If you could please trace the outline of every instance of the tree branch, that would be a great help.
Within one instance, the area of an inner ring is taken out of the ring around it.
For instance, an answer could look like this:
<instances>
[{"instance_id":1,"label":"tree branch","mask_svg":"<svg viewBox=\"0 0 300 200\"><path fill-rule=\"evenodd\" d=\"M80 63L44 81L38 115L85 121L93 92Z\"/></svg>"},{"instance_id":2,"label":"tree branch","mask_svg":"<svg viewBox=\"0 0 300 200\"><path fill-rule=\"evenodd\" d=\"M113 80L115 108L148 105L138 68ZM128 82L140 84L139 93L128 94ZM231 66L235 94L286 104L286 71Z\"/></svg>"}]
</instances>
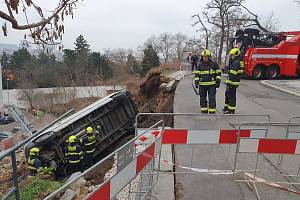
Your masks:
<instances>
[{"instance_id":1,"label":"tree branch","mask_svg":"<svg viewBox=\"0 0 300 200\"><path fill-rule=\"evenodd\" d=\"M255 22L255 25L263 31L267 33L268 33L272 32L266 29L266 28L262 26L258 19L258 16L252 12L246 7L244 5L240 4L241 7L243 8L255 18L249 19L247 20L250 21Z\"/></svg>"},{"instance_id":2,"label":"tree branch","mask_svg":"<svg viewBox=\"0 0 300 200\"><path fill-rule=\"evenodd\" d=\"M12 28L19 30L23 30L27 29L34 28L44 25L48 23L60 12L69 4L77 2L79 0L62 0L60 4L55 10L53 14L47 18L35 23L24 25L19 25L17 21L12 17L7 15L7 14L1 11L0 12L0 17L8 21L12 24Z\"/></svg>"}]
</instances>

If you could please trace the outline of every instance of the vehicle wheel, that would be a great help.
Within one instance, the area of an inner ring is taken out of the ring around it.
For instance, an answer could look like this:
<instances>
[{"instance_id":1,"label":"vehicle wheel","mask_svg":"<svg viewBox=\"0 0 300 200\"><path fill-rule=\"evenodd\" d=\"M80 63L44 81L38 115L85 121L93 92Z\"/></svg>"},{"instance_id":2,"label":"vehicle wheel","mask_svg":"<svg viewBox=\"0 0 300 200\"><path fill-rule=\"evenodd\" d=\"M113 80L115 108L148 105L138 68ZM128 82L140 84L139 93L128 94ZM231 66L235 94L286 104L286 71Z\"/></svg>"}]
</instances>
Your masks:
<instances>
[{"instance_id":1,"label":"vehicle wheel","mask_svg":"<svg viewBox=\"0 0 300 200\"><path fill-rule=\"evenodd\" d=\"M50 144L49 143L54 141L56 136L54 133L55 132L50 132L46 133L41 136L34 141L34 143L38 146L42 146L46 144Z\"/></svg>"},{"instance_id":2,"label":"vehicle wheel","mask_svg":"<svg viewBox=\"0 0 300 200\"><path fill-rule=\"evenodd\" d=\"M253 79L258 80L260 80L264 78L264 72L265 74L264 69L264 67L260 65L257 65L253 70L252 75Z\"/></svg>"},{"instance_id":3,"label":"vehicle wheel","mask_svg":"<svg viewBox=\"0 0 300 200\"><path fill-rule=\"evenodd\" d=\"M268 67L266 71L266 75L267 79L275 79L279 78L280 74L279 69L279 67L275 65L271 65L273 66Z\"/></svg>"}]
</instances>

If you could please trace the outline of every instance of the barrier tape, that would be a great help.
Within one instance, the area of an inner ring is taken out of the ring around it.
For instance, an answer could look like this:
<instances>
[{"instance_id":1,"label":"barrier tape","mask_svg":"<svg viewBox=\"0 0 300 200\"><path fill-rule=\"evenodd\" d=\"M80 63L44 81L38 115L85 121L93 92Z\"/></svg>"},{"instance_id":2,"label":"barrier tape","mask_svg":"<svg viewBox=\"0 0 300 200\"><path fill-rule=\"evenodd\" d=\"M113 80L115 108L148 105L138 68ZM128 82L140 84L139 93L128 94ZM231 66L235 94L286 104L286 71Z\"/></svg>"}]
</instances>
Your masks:
<instances>
[{"instance_id":1,"label":"barrier tape","mask_svg":"<svg viewBox=\"0 0 300 200\"><path fill-rule=\"evenodd\" d=\"M190 167L186 167L169 161L165 160L162 161L169 164L170 164L174 166L176 166L183 169L186 169L201 173L206 173L214 175L232 175L234 174L232 170L222 170L208 169L196 168Z\"/></svg>"},{"instance_id":2,"label":"barrier tape","mask_svg":"<svg viewBox=\"0 0 300 200\"><path fill-rule=\"evenodd\" d=\"M272 187L274 187L282 190L291 192L295 194L300 195L300 191L297 191L284 186L278 184L273 182L268 181L259 177L258 177L246 172L245 174L250 180L251 178L250 183L252 179L254 181L256 182L263 183Z\"/></svg>"},{"instance_id":3,"label":"barrier tape","mask_svg":"<svg viewBox=\"0 0 300 200\"><path fill-rule=\"evenodd\" d=\"M176 164L166 160L163 160L163 162L167 163L180 168L195 171L193 172L205 173L213 175L232 175L234 174L232 170L224 170L206 169L196 168L181 166L183 165ZM249 178L250 180L249 182L253 181L266 184L267 185L286 191L291 192L295 194L300 195L300 191L297 191L281 185L273 182L268 181L259 177L253 175L247 172L244 172L245 176Z\"/></svg>"}]
</instances>

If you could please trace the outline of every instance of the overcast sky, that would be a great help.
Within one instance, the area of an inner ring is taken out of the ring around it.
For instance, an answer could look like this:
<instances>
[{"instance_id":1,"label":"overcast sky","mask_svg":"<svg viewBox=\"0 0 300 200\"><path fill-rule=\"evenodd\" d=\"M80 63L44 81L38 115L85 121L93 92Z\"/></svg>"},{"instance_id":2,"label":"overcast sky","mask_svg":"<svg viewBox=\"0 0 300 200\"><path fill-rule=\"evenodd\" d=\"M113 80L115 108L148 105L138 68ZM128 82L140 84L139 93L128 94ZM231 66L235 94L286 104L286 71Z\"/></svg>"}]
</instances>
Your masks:
<instances>
[{"instance_id":1,"label":"overcast sky","mask_svg":"<svg viewBox=\"0 0 300 200\"><path fill-rule=\"evenodd\" d=\"M81 33L91 46L91 49L96 51L108 48L131 48L135 49L138 45L142 45L151 35L158 35L164 32L176 33L180 32L192 37L197 37L197 33L195 32L195 28L191 26L192 21L191 17L193 14L201 12L207 0L188 0L184 1L180 0L95 0L91 1L85 0L78 6L73 20L69 18L65 21L65 33L63 41L65 48L73 48L75 39ZM254 12L262 16L268 16L273 10L275 17L279 22L281 31L296 30L300 31L300 8L291 0L247 0L246 5ZM8 43L19 44L20 40L23 39L24 33L10 29L8 37L0 36L0 43ZM48 8L48 0L40 0L41 4Z\"/></svg>"}]
</instances>

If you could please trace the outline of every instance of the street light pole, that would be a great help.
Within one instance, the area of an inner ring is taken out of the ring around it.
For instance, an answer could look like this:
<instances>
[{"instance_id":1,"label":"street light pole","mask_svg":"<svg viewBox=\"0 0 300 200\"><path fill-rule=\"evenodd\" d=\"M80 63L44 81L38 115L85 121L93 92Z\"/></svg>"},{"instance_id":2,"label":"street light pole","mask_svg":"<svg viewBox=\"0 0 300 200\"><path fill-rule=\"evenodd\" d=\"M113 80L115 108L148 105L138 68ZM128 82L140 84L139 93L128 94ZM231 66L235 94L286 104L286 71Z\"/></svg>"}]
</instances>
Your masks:
<instances>
[{"instance_id":1,"label":"street light pole","mask_svg":"<svg viewBox=\"0 0 300 200\"><path fill-rule=\"evenodd\" d=\"M2 67L0 62L0 117L3 111L4 113L4 107L3 92L2 77Z\"/></svg>"},{"instance_id":2,"label":"street light pole","mask_svg":"<svg viewBox=\"0 0 300 200\"><path fill-rule=\"evenodd\" d=\"M6 81L7 79L7 88L5 89L7 89L8 103L7 102L8 106L10 104L9 97L9 80L11 79L7 78Z\"/></svg>"}]
</instances>

